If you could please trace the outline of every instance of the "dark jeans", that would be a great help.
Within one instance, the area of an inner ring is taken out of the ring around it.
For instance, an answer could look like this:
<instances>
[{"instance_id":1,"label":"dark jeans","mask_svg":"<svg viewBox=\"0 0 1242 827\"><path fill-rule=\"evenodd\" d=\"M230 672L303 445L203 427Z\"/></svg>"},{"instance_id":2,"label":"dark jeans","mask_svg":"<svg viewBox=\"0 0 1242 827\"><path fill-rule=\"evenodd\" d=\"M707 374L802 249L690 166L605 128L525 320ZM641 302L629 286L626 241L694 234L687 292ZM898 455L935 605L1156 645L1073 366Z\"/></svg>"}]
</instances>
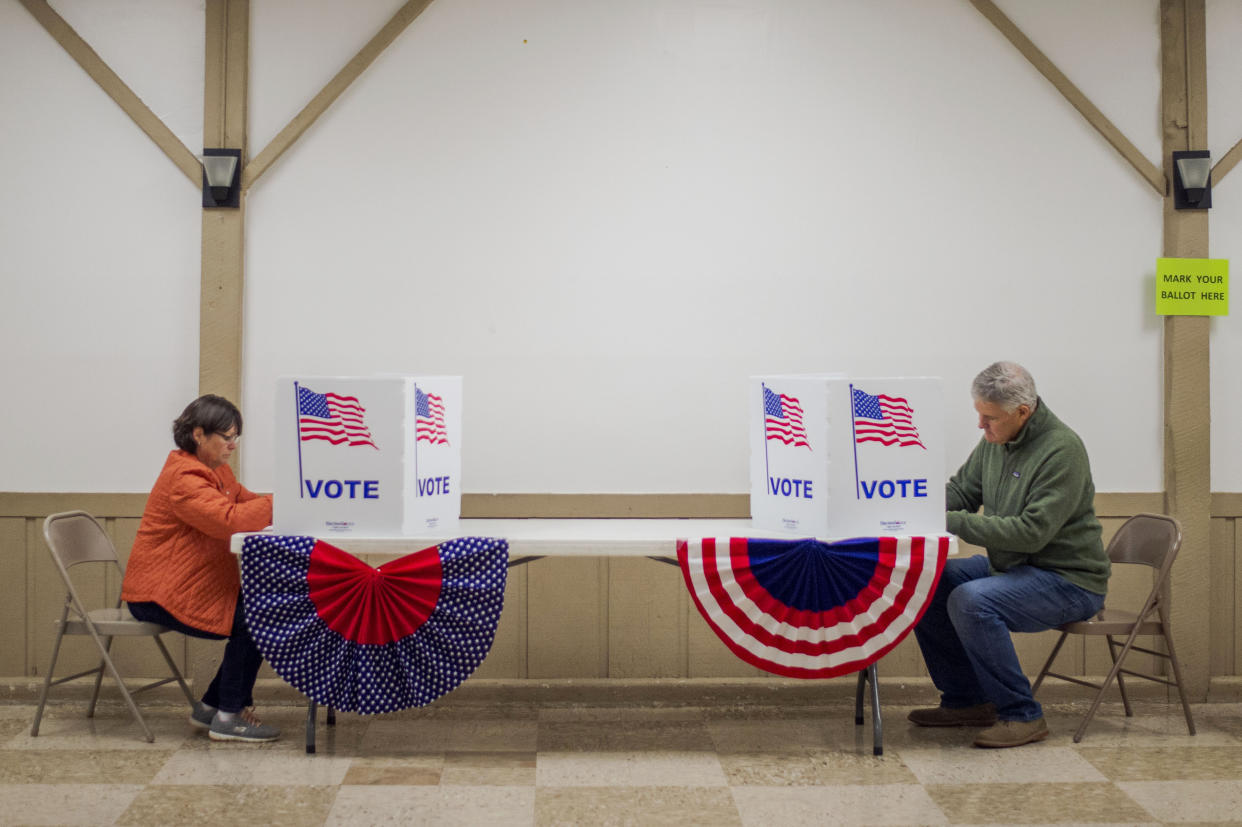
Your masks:
<instances>
[{"instance_id":1,"label":"dark jeans","mask_svg":"<svg viewBox=\"0 0 1242 827\"><path fill-rule=\"evenodd\" d=\"M231 632L228 636L223 658L216 674L202 698L202 703L225 712L235 713L254 704L252 692L262 660L262 656L250 635L245 621L243 604L239 594ZM215 634L191 627L179 621L155 602L129 602L131 615L142 621L157 623L191 637L218 640L226 639L224 635Z\"/></svg>"}]
</instances>

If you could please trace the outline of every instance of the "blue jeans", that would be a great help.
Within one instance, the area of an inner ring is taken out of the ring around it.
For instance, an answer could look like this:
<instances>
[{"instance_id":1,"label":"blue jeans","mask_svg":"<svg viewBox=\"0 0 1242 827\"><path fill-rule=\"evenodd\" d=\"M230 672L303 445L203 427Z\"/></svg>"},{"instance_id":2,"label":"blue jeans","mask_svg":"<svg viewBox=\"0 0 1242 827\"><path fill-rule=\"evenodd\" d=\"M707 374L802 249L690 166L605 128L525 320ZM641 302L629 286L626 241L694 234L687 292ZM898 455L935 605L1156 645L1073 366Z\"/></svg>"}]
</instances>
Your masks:
<instances>
[{"instance_id":1,"label":"blue jeans","mask_svg":"<svg viewBox=\"0 0 1242 827\"><path fill-rule=\"evenodd\" d=\"M1011 640L1010 632L1037 632L1091 617L1103 607L1104 597L1077 586L1055 573L1025 565L992 576L986 556L948 560L931 603L914 631L934 684L941 692L941 706L958 708L993 702L1001 720L1028 721L1042 717L1042 707L1033 698L1030 683L1022 669Z\"/></svg>"},{"instance_id":2,"label":"blue jeans","mask_svg":"<svg viewBox=\"0 0 1242 827\"><path fill-rule=\"evenodd\" d=\"M263 658L250 635L245 621L243 604L239 594L232 627L220 666L202 698L202 703L225 712L235 713L254 704L252 693ZM157 623L191 637L216 640L224 640L225 636L208 632L186 625L174 617L161 606L153 602L129 602L130 613L138 620Z\"/></svg>"}]
</instances>

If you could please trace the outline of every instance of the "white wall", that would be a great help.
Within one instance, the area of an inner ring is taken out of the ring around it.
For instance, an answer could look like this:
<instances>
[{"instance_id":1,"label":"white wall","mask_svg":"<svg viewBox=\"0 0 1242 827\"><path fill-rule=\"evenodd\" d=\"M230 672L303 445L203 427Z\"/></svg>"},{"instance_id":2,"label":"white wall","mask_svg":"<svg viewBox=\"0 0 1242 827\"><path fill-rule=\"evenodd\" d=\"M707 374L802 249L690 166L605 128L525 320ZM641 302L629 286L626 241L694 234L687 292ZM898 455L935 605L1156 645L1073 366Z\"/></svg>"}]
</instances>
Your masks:
<instances>
[{"instance_id":1,"label":"white wall","mask_svg":"<svg viewBox=\"0 0 1242 827\"><path fill-rule=\"evenodd\" d=\"M0 163L6 177L0 223L0 366L5 399L0 409L0 491L147 491L169 444L169 424L197 389L200 213L197 189L17 2L3 0L0 4ZM203 10L192 5L161 14L159 2L101 4L82 1L55 5L105 60L116 61L131 87L157 112L202 144ZM196 125L159 102L199 99ZM169 38L182 45L179 51L160 47Z\"/></svg>"},{"instance_id":2,"label":"white wall","mask_svg":"<svg viewBox=\"0 0 1242 827\"><path fill-rule=\"evenodd\" d=\"M272 487L273 378L284 373L462 373L466 384L464 479L466 491L738 492L746 490L745 377L760 372L843 370L859 375L933 374L946 380L950 466L977 440L967 383L991 359L1014 358L1031 368L1048 403L1087 440L1099 491L1161 490L1161 321L1152 311L1153 262L1160 253L1160 198L965 0L871 2L437 0L254 188L248 199L244 481L259 490ZM167 444L167 423L195 393L199 214L194 190L15 3L0 4L0 112L0 150L37 158L28 187L45 189L48 206L0 205L3 289L18 288L20 314L0 332L5 376L13 376L29 407L0 409L0 432L24 434L0 467L0 490L146 490ZM1009 2L1005 10L1154 162L1159 162L1157 2ZM396 2L253 2L250 155L255 155L398 7ZM1209 3L1214 157L1242 136L1237 88L1237 5ZM116 210L77 206L98 228L67 227L60 210L97 186L62 158L93 155L103 142L124 154L121 179L149 182ZM104 10L84 1L54 4L87 37L137 38L118 21L156 1ZM1214 419L1235 407L1227 353L1238 353L1236 324L1214 321ZM1212 255L1229 258L1240 237L1233 175L1215 193ZM146 99L174 100L194 80L147 63L130 83ZM1242 490L1236 443L1214 430L1214 490ZM60 324L30 312L71 290L93 290ZM201 6L166 13L165 34L196 18L200 33L183 36L201 66ZM201 114L175 129L193 150L201 139ZM85 415L77 388L87 382L105 404ZM100 311L110 320L96 336L72 335ZM11 79L28 75L57 84L42 95ZM78 130L57 129L72 105Z\"/></svg>"},{"instance_id":3,"label":"white wall","mask_svg":"<svg viewBox=\"0 0 1242 827\"><path fill-rule=\"evenodd\" d=\"M1242 491L1242 430L1238 426L1238 412L1242 410L1242 347L1242 277L1242 168L1236 168L1213 192L1210 247L1213 258L1230 258L1235 297L1231 303L1232 317L1212 318L1211 351L1212 417L1212 464L1211 485L1213 491ZM1210 113L1208 128L1208 147L1215 162L1242 139L1242 52L1236 46L1242 39L1242 6L1233 0L1207 0L1207 41Z\"/></svg>"}]
</instances>

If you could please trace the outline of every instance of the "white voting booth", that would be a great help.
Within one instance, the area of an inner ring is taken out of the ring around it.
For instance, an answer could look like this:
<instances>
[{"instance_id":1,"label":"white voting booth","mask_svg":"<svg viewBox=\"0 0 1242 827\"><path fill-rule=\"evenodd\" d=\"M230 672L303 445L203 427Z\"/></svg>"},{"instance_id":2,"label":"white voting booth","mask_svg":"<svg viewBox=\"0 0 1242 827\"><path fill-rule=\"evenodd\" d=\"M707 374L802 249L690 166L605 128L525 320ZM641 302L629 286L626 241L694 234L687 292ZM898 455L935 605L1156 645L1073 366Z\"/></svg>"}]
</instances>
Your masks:
<instances>
[{"instance_id":1,"label":"white voting booth","mask_svg":"<svg viewBox=\"0 0 1242 827\"><path fill-rule=\"evenodd\" d=\"M945 529L944 497L943 394L940 378L851 377L841 374L752 377L750 390L751 506L753 523L759 528L827 538L943 533Z\"/></svg>"},{"instance_id":2,"label":"white voting booth","mask_svg":"<svg viewBox=\"0 0 1242 827\"><path fill-rule=\"evenodd\" d=\"M277 533L340 534L399 536L454 529L460 516L462 377L378 377L281 377L277 383L275 444L276 448L273 528Z\"/></svg>"}]
</instances>

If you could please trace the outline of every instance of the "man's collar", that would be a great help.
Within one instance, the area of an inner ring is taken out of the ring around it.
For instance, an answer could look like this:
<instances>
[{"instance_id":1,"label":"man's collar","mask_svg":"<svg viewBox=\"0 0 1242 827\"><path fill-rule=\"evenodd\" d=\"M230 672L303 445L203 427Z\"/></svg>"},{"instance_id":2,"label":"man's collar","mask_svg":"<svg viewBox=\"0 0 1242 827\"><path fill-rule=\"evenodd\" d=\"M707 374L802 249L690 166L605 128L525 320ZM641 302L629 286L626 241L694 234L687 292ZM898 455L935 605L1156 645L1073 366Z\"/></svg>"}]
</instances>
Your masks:
<instances>
[{"instance_id":1,"label":"man's collar","mask_svg":"<svg viewBox=\"0 0 1242 827\"><path fill-rule=\"evenodd\" d=\"M1028 439L1033 438L1030 434L1039 432L1046 420L1046 406L1042 403L1042 399L1037 397L1034 410L1026 422L1015 437L1007 443L1005 447L1020 448Z\"/></svg>"}]
</instances>

